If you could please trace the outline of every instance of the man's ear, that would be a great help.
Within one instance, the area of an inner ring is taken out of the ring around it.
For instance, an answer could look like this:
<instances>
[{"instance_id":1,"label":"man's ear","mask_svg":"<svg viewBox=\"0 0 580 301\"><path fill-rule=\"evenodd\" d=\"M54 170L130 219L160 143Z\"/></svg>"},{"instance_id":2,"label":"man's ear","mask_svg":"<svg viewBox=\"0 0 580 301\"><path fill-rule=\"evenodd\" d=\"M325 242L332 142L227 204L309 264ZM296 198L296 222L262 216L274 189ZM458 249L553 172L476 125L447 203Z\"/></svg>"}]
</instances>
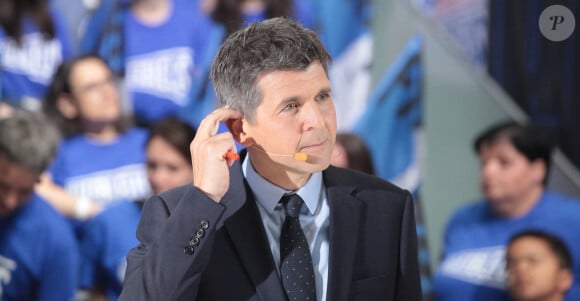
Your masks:
<instances>
[{"instance_id":1,"label":"man's ear","mask_svg":"<svg viewBox=\"0 0 580 301\"><path fill-rule=\"evenodd\" d=\"M224 122L232 134L234 138L239 144L244 146L247 147L253 144L253 139L248 135L244 129L244 123L248 122L244 119L231 119Z\"/></svg>"},{"instance_id":2,"label":"man's ear","mask_svg":"<svg viewBox=\"0 0 580 301\"><path fill-rule=\"evenodd\" d=\"M561 269L559 275L559 281L557 282L560 289L562 293L566 293L570 288L574 282L574 276L571 270L569 269Z\"/></svg>"},{"instance_id":3,"label":"man's ear","mask_svg":"<svg viewBox=\"0 0 580 301\"><path fill-rule=\"evenodd\" d=\"M70 95L62 94L58 97L56 105L59 112L67 119L74 119L79 115L78 110L74 103L73 104L73 100Z\"/></svg>"},{"instance_id":4,"label":"man's ear","mask_svg":"<svg viewBox=\"0 0 580 301\"><path fill-rule=\"evenodd\" d=\"M539 159L537 159L531 163L532 165L532 171L534 178L534 180L540 183L542 183L545 177L547 177L547 168L545 162Z\"/></svg>"}]
</instances>

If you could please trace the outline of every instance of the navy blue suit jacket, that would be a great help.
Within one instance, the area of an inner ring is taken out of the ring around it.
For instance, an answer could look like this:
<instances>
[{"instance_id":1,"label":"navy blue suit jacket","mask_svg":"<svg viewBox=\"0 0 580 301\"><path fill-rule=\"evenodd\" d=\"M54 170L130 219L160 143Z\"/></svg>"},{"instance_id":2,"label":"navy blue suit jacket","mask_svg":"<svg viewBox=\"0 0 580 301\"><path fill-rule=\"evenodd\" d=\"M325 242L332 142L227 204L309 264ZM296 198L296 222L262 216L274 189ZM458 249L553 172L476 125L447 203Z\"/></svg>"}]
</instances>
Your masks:
<instances>
[{"instance_id":1,"label":"navy blue suit jacket","mask_svg":"<svg viewBox=\"0 0 580 301\"><path fill-rule=\"evenodd\" d=\"M128 264L123 291L119 300L205 300L212 301L253 300L271 301L286 300L256 203L243 178L240 163L236 162L230 170L231 178L229 190L220 203L216 203L195 187L188 185L165 192L146 201L137 233L140 245L127 254ZM421 295L413 201L409 193L378 178L349 170L330 166L323 174L330 210L329 245L330 243L327 300L378 300L421 301Z\"/></svg>"}]
</instances>

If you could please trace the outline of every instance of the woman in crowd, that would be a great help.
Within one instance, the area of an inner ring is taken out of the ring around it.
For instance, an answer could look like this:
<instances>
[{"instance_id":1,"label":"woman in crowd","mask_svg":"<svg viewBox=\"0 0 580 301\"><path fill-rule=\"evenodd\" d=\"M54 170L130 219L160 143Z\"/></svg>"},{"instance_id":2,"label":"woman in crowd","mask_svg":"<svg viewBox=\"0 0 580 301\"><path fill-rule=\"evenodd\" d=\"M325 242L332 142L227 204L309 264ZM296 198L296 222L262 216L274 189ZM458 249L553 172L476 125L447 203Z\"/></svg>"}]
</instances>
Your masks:
<instances>
[{"instance_id":1,"label":"woman in crowd","mask_svg":"<svg viewBox=\"0 0 580 301\"><path fill-rule=\"evenodd\" d=\"M336 139L336 143L332 155L331 164L338 167L350 168L370 174L374 174L373 160L369 150L363 139L353 133L338 133Z\"/></svg>"},{"instance_id":2,"label":"woman in crowd","mask_svg":"<svg viewBox=\"0 0 580 301\"><path fill-rule=\"evenodd\" d=\"M81 288L89 293L92 299L105 296L111 301L117 300L121 291L126 264L125 256L131 248L138 245L138 241L135 235L144 200L139 200L135 202L121 202L106 209L86 224L80 245L82 258L81 267ZM168 118L153 125L146 143L147 177L155 195L175 187L187 184L192 182L192 171L189 146L195 135L195 130L187 124L174 118Z\"/></svg>"}]
</instances>

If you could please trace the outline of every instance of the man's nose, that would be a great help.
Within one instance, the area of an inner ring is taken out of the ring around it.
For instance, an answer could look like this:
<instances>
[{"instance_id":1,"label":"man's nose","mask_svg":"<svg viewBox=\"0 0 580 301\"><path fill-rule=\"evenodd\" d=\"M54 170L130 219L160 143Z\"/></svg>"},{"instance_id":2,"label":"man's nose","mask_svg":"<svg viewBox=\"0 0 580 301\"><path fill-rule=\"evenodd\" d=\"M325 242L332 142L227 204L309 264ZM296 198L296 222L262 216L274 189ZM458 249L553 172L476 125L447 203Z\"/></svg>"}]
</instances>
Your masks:
<instances>
[{"instance_id":1,"label":"man's nose","mask_svg":"<svg viewBox=\"0 0 580 301\"><path fill-rule=\"evenodd\" d=\"M5 194L1 197L2 206L5 210L10 211L14 210L18 207L19 201L19 197L17 193L13 192L9 192Z\"/></svg>"},{"instance_id":2,"label":"man's nose","mask_svg":"<svg viewBox=\"0 0 580 301\"><path fill-rule=\"evenodd\" d=\"M308 102L303 105L304 118L304 122L306 129L319 127L324 124L324 116L317 102Z\"/></svg>"}]
</instances>

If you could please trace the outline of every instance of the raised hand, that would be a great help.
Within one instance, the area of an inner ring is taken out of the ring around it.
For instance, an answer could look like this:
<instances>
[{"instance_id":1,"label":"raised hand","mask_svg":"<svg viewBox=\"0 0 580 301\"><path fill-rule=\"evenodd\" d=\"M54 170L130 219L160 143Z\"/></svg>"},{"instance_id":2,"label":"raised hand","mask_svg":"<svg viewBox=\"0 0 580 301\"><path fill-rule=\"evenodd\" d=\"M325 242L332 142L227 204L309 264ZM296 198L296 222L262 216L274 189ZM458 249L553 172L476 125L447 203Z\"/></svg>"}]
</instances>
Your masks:
<instances>
[{"instance_id":1,"label":"raised hand","mask_svg":"<svg viewBox=\"0 0 580 301\"><path fill-rule=\"evenodd\" d=\"M243 117L241 112L227 107L222 107L214 111L203 119L190 146L193 170L193 185L201 190L216 202L220 201L227 191L229 186L229 168L235 160L232 156L226 156L227 151L236 152L236 146L232 134L228 132L217 134L218 127L220 122L232 119L240 119Z\"/></svg>"}]
</instances>

